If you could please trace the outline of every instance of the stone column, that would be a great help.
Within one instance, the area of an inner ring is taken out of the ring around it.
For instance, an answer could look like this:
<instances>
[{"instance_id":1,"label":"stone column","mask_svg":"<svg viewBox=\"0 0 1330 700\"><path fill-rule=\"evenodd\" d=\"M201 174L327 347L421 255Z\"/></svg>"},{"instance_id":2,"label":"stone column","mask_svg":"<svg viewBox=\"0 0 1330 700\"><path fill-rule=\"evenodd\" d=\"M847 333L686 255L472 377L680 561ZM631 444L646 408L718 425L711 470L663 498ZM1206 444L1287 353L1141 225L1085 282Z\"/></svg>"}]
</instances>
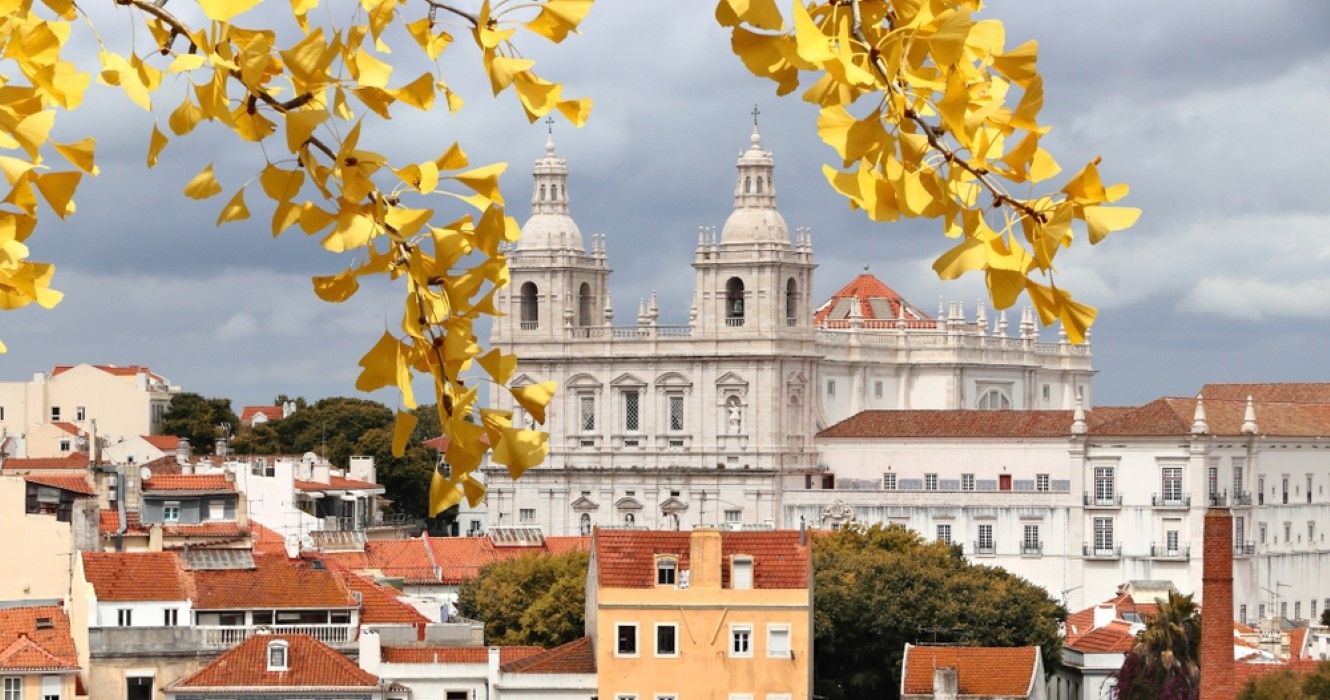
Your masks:
<instances>
[{"instance_id":1,"label":"stone column","mask_svg":"<svg viewBox=\"0 0 1330 700\"><path fill-rule=\"evenodd\" d=\"M1211 507L1205 513L1203 530L1202 637L1199 649L1200 677L1200 700L1231 700L1235 699L1233 641L1232 515L1227 508Z\"/></svg>"}]
</instances>

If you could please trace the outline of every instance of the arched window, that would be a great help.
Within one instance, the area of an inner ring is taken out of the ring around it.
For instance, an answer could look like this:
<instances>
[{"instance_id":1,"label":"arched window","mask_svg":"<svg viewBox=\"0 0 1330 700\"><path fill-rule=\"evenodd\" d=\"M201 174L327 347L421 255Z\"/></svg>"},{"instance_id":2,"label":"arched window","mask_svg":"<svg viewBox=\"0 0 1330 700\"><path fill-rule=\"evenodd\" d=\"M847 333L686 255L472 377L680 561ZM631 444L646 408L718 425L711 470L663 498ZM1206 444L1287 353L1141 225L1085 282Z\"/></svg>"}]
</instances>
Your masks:
<instances>
[{"instance_id":1,"label":"arched window","mask_svg":"<svg viewBox=\"0 0 1330 700\"><path fill-rule=\"evenodd\" d=\"M538 327L538 294L536 285L529 281L520 286L520 327L525 330L532 330Z\"/></svg>"},{"instance_id":2,"label":"arched window","mask_svg":"<svg viewBox=\"0 0 1330 700\"><path fill-rule=\"evenodd\" d=\"M590 515L587 513L582 513L579 518L579 531L581 535L586 536L592 534L592 524Z\"/></svg>"},{"instance_id":3,"label":"arched window","mask_svg":"<svg viewBox=\"0 0 1330 700\"><path fill-rule=\"evenodd\" d=\"M559 188L557 184L555 184L550 186L551 200L557 200L559 196L558 191L559 193Z\"/></svg>"},{"instance_id":4,"label":"arched window","mask_svg":"<svg viewBox=\"0 0 1330 700\"><path fill-rule=\"evenodd\" d=\"M587 283L582 283L579 288L578 305L578 322L579 326L590 326L592 323L592 298L590 285Z\"/></svg>"},{"instance_id":5,"label":"arched window","mask_svg":"<svg viewBox=\"0 0 1330 700\"><path fill-rule=\"evenodd\" d=\"M1002 410L1011 408L1011 402L1004 392L997 389L990 389L981 395L977 403L977 408L981 410Z\"/></svg>"},{"instance_id":6,"label":"arched window","mask_svg":"<svg viewBox=\"0 0 1330 700\"><path fill-rule=\"evenodd\" d=\"M744 185L743 190L745 194L751 193L752 189L752 181L751 177L746 176L744 179Z\"/></svg>"},{"instance_id":7,"label":"arched window","mask_svg":"<svg viewBox=\"0 0 1330 700\"><path fill-rule=\"evenodd\" d=\"M763 179L760 175L756 181L756 192L760 195L763 191Z\"/></svg>"},{"instance_id":8,"label":"arched window","mask_svg":"<svg viewBox=\"0 0 1330 700\"><path fill-rule=\"evenodd\" d=\"M797 284L794 278L789 278L787 282L785 296L785 308L787 325L792 326L796 325L798 316L798 293Z\"/></svg>"},{"instance_id":9,"label":"arched window","mask_svg":"<svg viewBox=\"0 0 1330 700\"><path fill-rule=\"evenodd\" d=\"M635 517L634 513L629 512L624 514L624 522L625 526L631 527L635 525Z\"/></svg>"},{"instance_id":10,"label":"arched window","mask_svg":"<svg viewBox=\"0 0 1330 700\"><path fill-rule=\"evenodd\" d=\"M542 184L539 188L539 201L546 201L547 197L546 185Z\"/></svg>"},{"instance_id":11,"label":"arched window","mask_svg":"<svg viewBox=\"0 0 1330 700\"><path fill-rule=\"evenodd\" d=\"M744 290L744 282L739 277L731 277L726 284L726 326L744 326L745 309Z\"/></svg>"}]
</instances>

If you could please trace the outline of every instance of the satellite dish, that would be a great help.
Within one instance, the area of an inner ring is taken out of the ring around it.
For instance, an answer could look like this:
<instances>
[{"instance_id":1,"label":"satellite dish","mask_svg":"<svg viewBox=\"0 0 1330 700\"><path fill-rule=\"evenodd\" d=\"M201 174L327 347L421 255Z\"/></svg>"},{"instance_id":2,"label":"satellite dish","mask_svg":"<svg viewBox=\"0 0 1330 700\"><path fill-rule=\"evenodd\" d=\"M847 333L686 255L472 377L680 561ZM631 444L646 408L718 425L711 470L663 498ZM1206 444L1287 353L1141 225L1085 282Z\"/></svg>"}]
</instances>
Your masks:
<instances>
[{"instance_id":1,"label":"satellite dish","mask_svg":"<svg viewBox=\"0 0 1330 700\"><path fill-rule=\"evenodd\" d=\"M150 480L153 474L150 468L145 466L141 468L140 473L141 480L144 481Z\"/></svg>"}]
</instances>

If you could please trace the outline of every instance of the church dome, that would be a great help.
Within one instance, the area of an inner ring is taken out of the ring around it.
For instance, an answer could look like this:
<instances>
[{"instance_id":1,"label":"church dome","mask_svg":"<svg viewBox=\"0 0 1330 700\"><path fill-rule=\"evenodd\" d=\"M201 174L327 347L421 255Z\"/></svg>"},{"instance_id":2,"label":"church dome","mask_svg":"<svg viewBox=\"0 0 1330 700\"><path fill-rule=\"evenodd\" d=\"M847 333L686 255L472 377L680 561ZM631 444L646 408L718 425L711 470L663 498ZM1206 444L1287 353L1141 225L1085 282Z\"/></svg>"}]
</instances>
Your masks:
<instances>
[{"instance_id":1,"label":"church dome","mask_svg":"<svg viewBox=\"0 0 1330 700\"><path fill-rule=\"evenodd\" d=\"M580 229L571 216L565 213L538 213L532 215L522 227L522 233L518 249L524 251L539 250L561 250L572 249L580 252L584 250Z\"/></svg>"},{"instance_id":2,"label":"church dome","mask_svg":"<svg viewBox=\"0 0 1330 700\"><path fill-rule=\"evenodd\" d=\"M534 163L533 172L532 214L522 227L522 233L518 246L518 251L561 251L581 253L585 250L579 228L570 213L567 185L567 165L565 159L557 155L551 134L545 146L545 154Z\"/></svg>"},{"instance_id":3,"label":"church dome","mask_svg":"<svg viewBox=\"0 0 1330 700\"><path fill-rule=\"evenodd\" d=\"M722 229L721 236L721 243L745 243L768 242L789 243L788 226L779 211L773 208L735 208L727 219Z\"/></svg>"},{"instance_id":4,"label":"church dome","mask_svg":"<svg viewBox=\"0 0 1330 700\"><path fill-rule=\"evenodd\" d=\"M774 179L774 159L770 151L762 147L756 123L750 138L750 145L738 158L736 165L738 172L735 189L734 208L722 228L720 240L722 244L742 244L765 243L789 244L789 232L786 222L776 207Z\"/></svg>"}]
</instances>

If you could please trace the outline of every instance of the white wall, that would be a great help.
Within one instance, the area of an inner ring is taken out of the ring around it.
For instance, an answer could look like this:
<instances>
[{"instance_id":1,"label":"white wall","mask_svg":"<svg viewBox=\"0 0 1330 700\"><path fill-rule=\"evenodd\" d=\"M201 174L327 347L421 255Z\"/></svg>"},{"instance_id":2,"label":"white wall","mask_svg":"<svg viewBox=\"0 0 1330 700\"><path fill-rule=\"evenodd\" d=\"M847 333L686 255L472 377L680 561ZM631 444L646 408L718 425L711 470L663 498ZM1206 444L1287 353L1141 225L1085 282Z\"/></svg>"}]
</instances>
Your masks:
<instances>
[{"instance_id":1,"label":"white wall","mask_svg":"<svg viewBox=\"0 0 1330 700\"><path fill-rule=\"evenodd\" d=\"M176 610L177 621L176 626L192 626L191 605L189 601L99 601L93 606L88 624L91 627L119 627L118 611L122 609L131 609L131 627L165 627L165 610Z\"/></svg>"}]
</instances>

